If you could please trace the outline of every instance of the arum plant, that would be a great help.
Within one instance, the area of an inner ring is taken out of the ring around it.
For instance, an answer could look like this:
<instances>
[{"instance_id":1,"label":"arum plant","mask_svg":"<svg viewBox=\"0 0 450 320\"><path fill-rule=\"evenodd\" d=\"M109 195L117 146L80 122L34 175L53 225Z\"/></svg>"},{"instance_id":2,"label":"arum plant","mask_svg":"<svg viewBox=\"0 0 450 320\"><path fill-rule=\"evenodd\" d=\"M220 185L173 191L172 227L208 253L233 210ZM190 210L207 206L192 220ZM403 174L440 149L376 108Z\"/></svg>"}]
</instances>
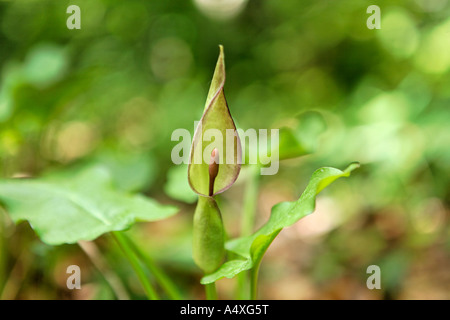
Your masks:
<instances>
[{"instance_id":1,"label":"arum plant","mask_svg":"<svg viewBox=\"0 0 450 320\"><path fill-rule=\"evenodd\" d=\"M351 164L344 171L328 167L320 168L314 172L304 192L297 201L277 203L272 209L270 219L258 230L252 234L258 189L260 163L249 167L249 176L248 187L244 197L242 224L242 237L224 242L224 228L220 210L213 196L228 189L237 178L240 170L241 154L239 138L227 105L224 93L225 75L223 46L220 46L220 53L208 95L203 115L197 128L192 145L188 170L188 178L190 186L199 196L193 223L193 259L206 275L200 281L205 286L207 299L217 298L214 282L224 277L233 278L238 275L238 284L241 289L246 287L245 271L250 270L250 299L256 299L258 290L257 284L259 268L264 254L272 242L281 231L314 211L316 196L327 186L340 177L348 177L351 171L359 167L358 163ZM309 153L306 143L301 143L293 132L283 129L279 144L271 143L271 147L279 148L281 159L299 156ZM234 259L222 263L227 250ZM214 135L215 141L206 146L203 142L211 140ZM245 298L245 295L239 292L239 298ZM221 137L226 137L226 144Z\"/></svg>"},{"instance_id":2,"label":"arum plant","mask_svg":"<svg viewBox=\"0 0 450 320\"><path fill-rule=\"evenodd\" d=\"M240 140L226 101L224 92L225 78L224 50L220 45L220 51L201 120L196 130L190 152L188 171L188 180L190 187L198 196L193 222L193 260L204 274L200 282L205 286L207 299L217 299L215 282L222 278L233 278L238 276L239 298L257 298L258 288L258 274L263 257L270 245L281 231L306 216L314 212L316 196L326 187L340 177L348 177L358 164L351 164L344 170L327 167L317 169L313 174L304 191L296 201L279 203L272 207L270 218L260 229L253 231L257 200L260 169L265 163L261 161L254 165L248 165L247 188L244 197L241 237L225 241L225 231L221 213L215 197L231 187L240 173L242 153ZM181 296L175 283L158 266L147 251L140 248L123 232L139 221L156 221L168 218L178 212L176 207L159 203L134 191L135 183L122 183L119 189L115 182L113 171L102 165L85 167L81 170L64 172L30 179L0 179L0 201L15 224L27 220L43 243L50 245L78 244L100 269L106 270L104 262L92 253L93 246L87 243L105 234L115 241L116 246L129 262L149 299L167 298L180 300ZM278 148L280 160L303 155L312 152L311 146L304 142L305 138L311 142L311 134L306 134L289 129L281 129L278 143L271 143L271 148ZM110 280L112 290L116 290L118 298L129 295L120 293L125 286L117 285L117 277L104 276ZM315 125L310 113L304 123L321 130L320 120ZM181 186L176 180L171 186ZM165 190L184 190L170 187ZM191 194L184 198L191 202Z\"/></svg>"},{"instance_id":3,"label":"arum plant","mask_svg":"<svg viewBox=\"0 0 450 320\"><path fill-rule=\"evenodd\" d=\"M199 196L193 222L193 258L195 262L203 271L207 275L213 272L221 266L225 255L224 239L225 233L221 213L214 196L228 189L236 180L240 172L241 154L240 142L235 125L228 108L224 93L225 75L224 54L223 47L220 45L220 52L207 98L203 115L196 130L192 144L188 169L188 180L191 187ZM206 285L206 294L208 299L216 298L215 284L212 282ZM211 132L216 140L209 144L203 143L211 138Z\"/></svg>"}]
</instances>

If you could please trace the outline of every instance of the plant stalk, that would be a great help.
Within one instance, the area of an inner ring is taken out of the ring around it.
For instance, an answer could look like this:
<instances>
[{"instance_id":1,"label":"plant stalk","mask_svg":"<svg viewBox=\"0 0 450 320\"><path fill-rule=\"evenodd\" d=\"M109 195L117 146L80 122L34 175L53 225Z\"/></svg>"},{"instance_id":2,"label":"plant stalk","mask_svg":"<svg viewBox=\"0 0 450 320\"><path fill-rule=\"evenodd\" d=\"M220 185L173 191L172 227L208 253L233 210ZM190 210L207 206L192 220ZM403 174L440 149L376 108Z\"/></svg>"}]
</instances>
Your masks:
<instances>
[{"instance_id":1,"label":"plant stalk","mask_svg":"<svg viewBox=\"0 0 450 320\"><path fill-rule=\"evenodd\" d=\"M217 292L216 289L215 282L213 282L205 285L206 299L209 300L217 300L218 298Z\"/></svg>"},{"instance_id":2,"label":"plant stalk","mask_svg":"<svg viewBox=\"0 0 450 320\"><path fill-rule=\"evenodd\" d=\"M78 241L78 244L91 261L101 274L110 286L116 296L118 300L131 300L125 288L120 279L112 270L102 255L100 251L93 241Z\"/></svg>"},{"instance_id":3,"label":"plant stalk","mask_svg":"<svg viewBox=\"0 0 450 320\"><path fill-rule=\"evenodd\" d=\"M144 270L141 265L139 260L127 241L125 237L119 232L115 231L111 233L126 257L130 263L143 287L146 294L149 300L158 300L159 297L156 291L153 287L146 275Z\"/></svg>"},{"instance_id":4,"label":"plant stalk","mask_svg":"<svg viewBox=\"0 0 450 320\"><path fill-rule=\"evenodd\" d=\"M251 289L250 294L250 300L255 300L257 299L258 287L258 277L260 264L259 263L251 269L250 284Z\"/></svg>"},{"instance_id":5,"label":"plant stalk","mask_svg":"<svg viewBox=\"0 0 450 320\"><path fill-rule=\"evenodd\" d=\"M124 237L130 246L139 258L149 270L155 278L156 280L166 292L168 297L173 300L181 300L182 298L181 294L176 286L171 280L155 263L151 257L147 254L138 246L128 236L124 235Z\"/></svg>"},{"instance_id":6,"label":"plant stalk","mask_svg":"<svg viewBox=\"0 0 450 320\"><path fill-rule=\"evenodd\" d=\"M248 178L245 192L243 202L243 212L241 228L241 236L248 236L252 234L254 227L258 196L259 187L260 171L260 167L257 165L250 165L248 168ZM239 300L244 300L248 299L248 287L249 281L248 272L244 271L237 275L237 296Z\"/></svg>"},{"instance_id":7,"label":"plant stalk","mask_svg":"<svg viewBox=\"0 0 450 320\"><path fill-rule=\"evenodd\" d=\"M282 229L280 229L273 233L263 249L264 251L260 254L258 258L254 259L252 268L250 271L250 299L252 300L256 300L258 295L258 279L259 271L262 259L264 254L267 250L272 242L276 237Z\"/></svg>"},{"instance_id":8,"label":"plant stalk","mask_svg":"<svg viewBox=\"0 0 450 320\"><path fill-rule=\"evenodd\" d=\"M243 215L241 229L241 236L247 236L252 234L254 227L258 196L260 175L260 167L257 165L250 165L248 169L249 173L248 179L244 196L243 209Z\"/></svg>"}]
</instances>

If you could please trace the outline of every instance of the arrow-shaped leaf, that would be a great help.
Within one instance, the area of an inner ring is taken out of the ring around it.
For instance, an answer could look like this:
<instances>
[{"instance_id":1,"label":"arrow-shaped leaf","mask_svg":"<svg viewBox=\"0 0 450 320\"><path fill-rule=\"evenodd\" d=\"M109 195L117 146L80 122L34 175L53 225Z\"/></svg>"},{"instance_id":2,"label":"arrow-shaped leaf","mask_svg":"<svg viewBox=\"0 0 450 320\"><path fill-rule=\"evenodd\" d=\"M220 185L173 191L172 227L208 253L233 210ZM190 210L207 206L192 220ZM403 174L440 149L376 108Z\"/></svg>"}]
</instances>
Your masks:
<instances>
[{"instance_id":1,"label":"arrow-shaped leaf","mask_svg":"<svg viewBox=\"0 0 450 320\"><path fill-rule=\"evenodd\" d=\"M202 278L201 283L206 284L216 281L224 277L231 278L243 271L250 269L259 263L267 249L278 234L284 228L290 226L302 218L314 212L315 206L316 195L326 187L340 177L348 177L353 170L359 167L359 164L353 163L343 171L329 167L320 168L314 172L305 190L301 196L297 201L289 202L282 202L272 207L271 215L267 223L250 236L234 239L226 243L226 249L241 256L242 259L231 260L225 263L215 272Z\"/></svg>"},{"instance_id":2,"label":"arrow-shaped leaf","mask_svg":"<svg viewBox=\"0 0 450 320\"><path fill-rule=\"evenodd\" d=\"M112 180L107 170L101 167L95 167L83 171L71 179L51 178L35 180L29 179L13 179L0 181L0 202L4 203L12 219L16 223L27 220L43 242L52 245L57 245L65 243L75 243L80 240L92 240L107 232L123 230L128 228L137 221L154 221L166 218L176 213L177 209L172 206L162 205L151 199L140 195L132 195L114 190L112 186Z\"/></svg>"}]
</instances>

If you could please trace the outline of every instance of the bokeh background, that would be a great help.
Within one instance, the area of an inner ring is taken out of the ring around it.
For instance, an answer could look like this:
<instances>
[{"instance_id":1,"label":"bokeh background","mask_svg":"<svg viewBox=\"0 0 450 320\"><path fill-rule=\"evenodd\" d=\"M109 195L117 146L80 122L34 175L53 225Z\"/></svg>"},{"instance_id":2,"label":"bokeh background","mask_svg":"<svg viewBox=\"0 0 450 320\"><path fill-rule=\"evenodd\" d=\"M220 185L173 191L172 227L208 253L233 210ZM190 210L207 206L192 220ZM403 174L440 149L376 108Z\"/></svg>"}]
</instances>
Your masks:
<instances>
[{"instance_id":1,"label":"bokeh background","mask_svg":"<svg viewBox=\"0 0 450 320\"><path fill-rule=\"evenodd\" d=\"M181 208L179 214L162 222L137 224L128 232L179 285L184 298L202 299L201 273L191 260L191 229L195 198L186 185L186 168L171 163L171 133L179 127L193 131L193 121L200 119L220 44L225 47L227 75L226 94L231 113L240 128L289 128L312 154L281 161L278 175L260 177L256 228L266 221L274 204L299 197L314 170L325 165L343 169L354 160L363 165L348 178L339 180L319 195L316 212L281 232L267 252L260 271L260 297L264 299L450 299L449 182L450 164L450 4L448 0L369 1L283 0L189 0L178 1L54 0L24 1L0 1L0 178L38 177L55 170L66 170L95 163L109 167L120 190L139 192ZM26 222L15 226L0 206L0 299L112 299L116 297L99 271L77 245L50 247L40 241ZM95 241L96 253L123 283L132 299L145 297L136 277L105 235ZM238 236L248 168L244 167L236 184L220 198L225 224L230 237ZM74 263L82 267L82 290L66 289L66 267ZM381 290L366 289L366 268L373 263L381 267ZM68 30L66 8L73 3L81 8L81 30ZM366 7L374 4L381 8L381 29L368 30ZM237 282L226 279L217 282L220 298L233 298Z\"/></svg>"}]
</instances>

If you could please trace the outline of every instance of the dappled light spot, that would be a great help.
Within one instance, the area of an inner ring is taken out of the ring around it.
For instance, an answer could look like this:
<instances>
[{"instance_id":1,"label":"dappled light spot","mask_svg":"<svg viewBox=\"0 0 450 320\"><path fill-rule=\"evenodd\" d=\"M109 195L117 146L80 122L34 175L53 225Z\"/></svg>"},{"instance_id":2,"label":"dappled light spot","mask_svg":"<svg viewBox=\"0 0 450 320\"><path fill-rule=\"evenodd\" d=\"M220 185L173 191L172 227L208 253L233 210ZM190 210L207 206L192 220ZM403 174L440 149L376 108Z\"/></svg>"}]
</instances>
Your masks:
<instances>
[{"instance_id":1,"label":"dappled light spot","mask_svg":"<svg viewBox=\"0 0 450 320\"><path fill-rule=\"evenodd\" d=\"M57 134L57 149L56 153L60 161L67 162L83 156L92 151L97 142L98 137L98 133L92 125L86 122L74 121L64 125L61 130Z\"/></svg>"},{"instance_id":2,"label":"dappled light spot","mask_svg":"<svg viewBox=\"0 0 450 320\"><path fill-rule=\"evenodd\" d=\"M408 12L403 9L396 8L382 13L381 29L377 33L379 39L384 48L390 52L394 56L398 58L409 58L416 50L419 43L419 35L414 21Z\"/></svg>"},{"instance_id":3,"label":"dappled light spot","mask_svg":"<svg viewBox=\"0 0 450 320\"><path fill-rule=\"evenodd\" d=\"M225 20L230 19L236 17L239 13L243 11L248 0L193 0L199 10L208 17L219 20Z\"/></svg>"},{"instance_id":4,"label":"dappled light spot","mask_svg":"<svg viewBox=\"0 0 450 320\"><path fill-rule=\"evenodd\" d=\"M441 200L437 198L428 198L430 199L425 199L417 206L413 212L411 212L412 223L414 227L419 233L424 234L434 234L442 230L445 226L445 218L447 213L445 208Z\"/></svg>"},{"instance_id":5,"label":"dappled light spot","mask_svg":"<svg viewBox=\"0 0 450 320\"><path fill-rule=\"evenodd\" d=\"M39 44L32 49L28 54L23 66L23 75L28 82L40 88L44 88L53 84L62 78L67 71L69 62L66 50L62 47L52 44Z\"/></svg>"},{"instance_id":6,"label":"dappled light spot","mask_svg":"<svg viewBox=\"0 0 450 320\"><path fill-rule=\"evenodd\" d=\"M415 65L423 71L432 74L441 74L449 70L450 66L450 41L448 40L450 32L450 18L443 23L435 27L426 33L424 35L418 51L415 57Z\"/></svg>"}]
</instances>

